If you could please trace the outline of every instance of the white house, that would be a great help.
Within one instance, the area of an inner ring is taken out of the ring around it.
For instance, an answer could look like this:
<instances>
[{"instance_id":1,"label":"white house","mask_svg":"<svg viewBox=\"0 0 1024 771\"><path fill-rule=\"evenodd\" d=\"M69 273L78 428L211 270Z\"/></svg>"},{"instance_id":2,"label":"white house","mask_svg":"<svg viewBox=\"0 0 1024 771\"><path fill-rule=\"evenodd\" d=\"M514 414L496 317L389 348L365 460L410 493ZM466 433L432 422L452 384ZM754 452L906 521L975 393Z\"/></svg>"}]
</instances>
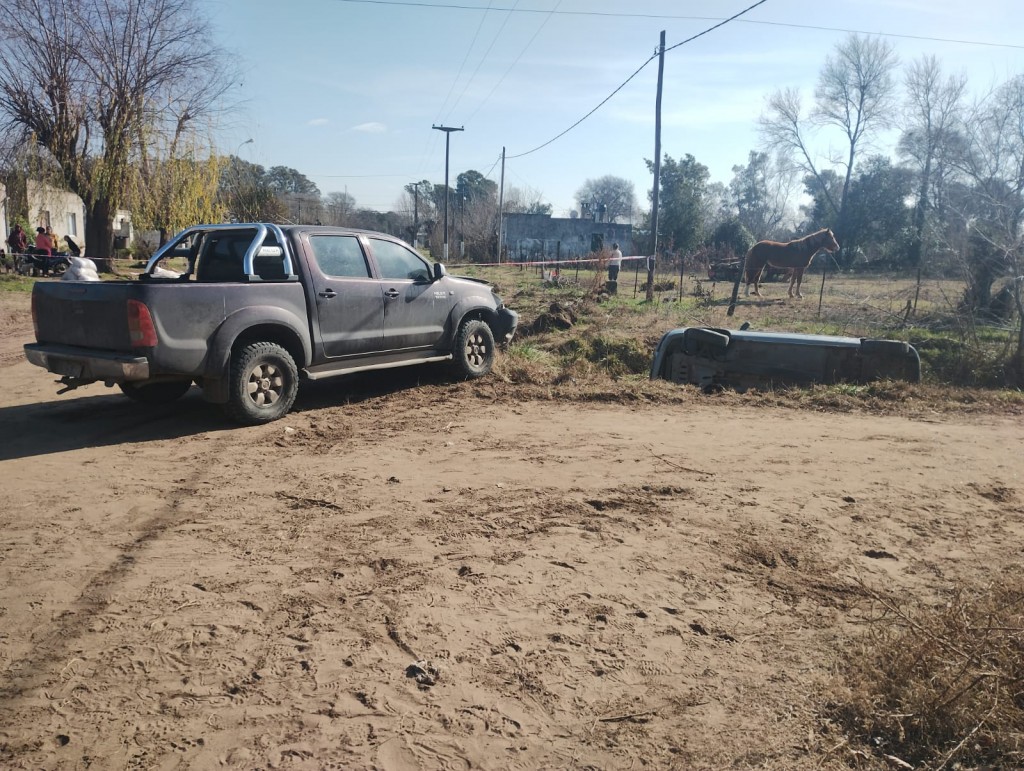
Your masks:
<instances>
[{"instance_id":1,"label":"white house","mask_svg":"<svg viewBox=\"0 0 1024 771\"><path fill-rule=\"evenodd\" d=\"M83 201L77 194L43 183L29 180L27 186L28 212L31 239L35 227L51 227L60 247L63 243L64 236L69 236L80 246L84 246L86 213ZM115 212L113 224L115 248L123 248L132 242L134 235L130 211L120 209ZM0 185L0 213L5 243L8 232L12 211L2 185Z\"/></svg>"}]
</instances>

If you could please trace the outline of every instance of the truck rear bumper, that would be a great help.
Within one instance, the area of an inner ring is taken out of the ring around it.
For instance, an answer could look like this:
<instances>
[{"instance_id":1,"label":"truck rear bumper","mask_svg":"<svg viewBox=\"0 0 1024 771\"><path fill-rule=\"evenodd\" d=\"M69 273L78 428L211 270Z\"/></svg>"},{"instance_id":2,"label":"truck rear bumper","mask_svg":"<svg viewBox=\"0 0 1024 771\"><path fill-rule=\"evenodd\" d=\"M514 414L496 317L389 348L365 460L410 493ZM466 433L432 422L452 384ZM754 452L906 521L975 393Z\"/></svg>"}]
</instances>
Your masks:
<instances>
[{"instance_id":1,"label":"truck rear bumper","mask_svg":"<svg viewBox=\"0 0 1024 771\"><path fill-rule=\"evenodd\" d=\"M149 361L144 357L121 353L96 351L91 349L60 345L40 344L24 345L25 354L30 363L41 367L50 372L74 379L100 381L109 380L119 382L148 380L150 376Z\"/></svg>"}]
</instances>

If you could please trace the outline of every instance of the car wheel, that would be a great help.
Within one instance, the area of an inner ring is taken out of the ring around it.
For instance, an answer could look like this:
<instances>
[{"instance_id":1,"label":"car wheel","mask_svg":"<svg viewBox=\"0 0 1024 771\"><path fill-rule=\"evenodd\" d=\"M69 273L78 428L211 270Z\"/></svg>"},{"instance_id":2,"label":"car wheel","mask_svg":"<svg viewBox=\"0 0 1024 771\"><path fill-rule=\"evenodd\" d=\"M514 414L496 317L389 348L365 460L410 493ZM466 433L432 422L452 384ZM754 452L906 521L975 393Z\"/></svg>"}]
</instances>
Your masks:
<instances>
[{"instance_id":1,"label":"car wheel","mask_svg":"<svg viewBox=\"0 0 1024 771\"><path fill-rule=\"evenodd\" d=\"M226 414L235 421L246 425L255 425L274 421L288 413L294 402L298 388L298 372L293 358L282 346L267 342L257 342L244 346L233 353L231 361L228 400L224 407Z\"/></svg>"},{"instance_id":2,"label":"car wheel","mask_svg":"<svg viewBox=\"0 0 1024 771\"><path fill-rule=\"evenodd\" d=\"M181 381L168 381L152 383L138 383L128 382L119 384L120 389L124 395L136 402L149 405L156 405L169 403L181 398L191 387L191 380L183 380Z\"/></svg>"},{"instance_id":3,"label":"car wheel","mask_svg":"<svg viewBox=\"0 0 1024 771\"><path fill-rule=\"evenodd\" d=\"M492 331L485 322L475 319L467 319L461 324L455 338L453 349L453 368L458 376L466 378L477 378L489 374L493 368L495 353L495 345Z\"/></svg>"}]
</instances>

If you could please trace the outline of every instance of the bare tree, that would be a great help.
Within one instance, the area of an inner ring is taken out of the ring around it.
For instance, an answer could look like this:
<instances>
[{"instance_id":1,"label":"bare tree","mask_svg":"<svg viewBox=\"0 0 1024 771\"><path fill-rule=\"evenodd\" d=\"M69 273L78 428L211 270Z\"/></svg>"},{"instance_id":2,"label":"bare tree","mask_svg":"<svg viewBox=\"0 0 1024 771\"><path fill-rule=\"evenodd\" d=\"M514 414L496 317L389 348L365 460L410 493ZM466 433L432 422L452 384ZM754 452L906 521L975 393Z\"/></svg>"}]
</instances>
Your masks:
<instances>
[{"instance_id":1,"label":"bare tree","mask_svg":"<svg viewBox=\"0 0 1024 771\"><path fill-rule=\"evenodd\" d=\"M10 128L21 131L45 148L61 170L66 186L82 198L86 208L86 241L93 255L104 259L111 251L113 214L128 200L130 169L156 146L173 148L191 128L217 111L231 84L224 67L225 58L208 33L209 26L193 0L6 0L6 36L0 43L0 114ZM155 135L170 136L170 142L152 143Z\"/></svg>"},{"instance_id":2,"label":"bare tree","mask_svg":"<svg viewBox=\"0 0 1024 771\"><path fill-rule=\"evenodd\" d=\"M506 191L504 201L504 209L505 213L543 214L552 215L552 205L544 202L543 192L527 186L525 187L511 187Z\"/></svg>"},{"instance_id":3,"label":"bare tree","mask_svg":"<svg viewBox=\"0 0 1024 771\"><path fill-rule=\"evenodd\" d=\"M1024 212L1024 75L1017 75L975 103L966 120L972 131L965 133L965 150L959 163L972 188L971 198L960 214L969 229L972 248L967 256L968 278L967 307L974 312L989 310L992 284L1001 275L1010 274L1012 284L1008 287L1018 311L1017 348L1013 360L1018 382L1024 381L1024 277L1024 234L1020 223Z\"/></svg>"},{"instance_id":4,"label":"bare tree","mask_svg":"<svg viewBox=\"0 0 1024 771\"><path fill-rule=\"evenodd\" d=\"M794 89L778 90L768 100L768 114L761 117L760 124L767 146L787 156L802 170L818 179L822 190L830 190L821 180L825 168L812 151L811 127L817 126L840 131L845 141L845 152L828 158L826 163L842 169L843 182L837 196L828 191L825 199L835 215L841 244L845 227L844 204L859 153L867 147L874 131L891 126L895 117L894 101L895 85L892 73L899 62L891 44L883 40L861 37L853 33L837 49L835 55L827 58L815 90L815 106L807 119L802 116L800 94Z\"/></svg>"},{"instance_id":5,"label":"bare tree","mask_svg":"<svg viewBox=\"0 0 1024 771\"><path fill-rule=\"evenodd\" d=\"M914 234L909 247L910 264L917 266L917 284L913 306L916 311L922 275L924 240L928 213L936 208L932 195L935 179L942 180L949 156L959 140L957 129L962 120L962 103L966 87L966 79L963 75L944 78L938 60L932 56L921 58L910 65L905 73L906 100L903 116L903 128L898 146L900 156L911 163L917 174L917 198L914 215Z\"/></svg>"},{"instance_id":6,"label":"bare tree","mask_svg":"<svg viewBox=\"0 0 1024 771\"><path fill-rule=\"evenodd\" d=\"M631 218L636 207L635 185L626 179L610 175L606 175L599 178L586 180L576 193L576 199L580 206L581 211L588 211L602 221L613 223L620 219Z\"/></svg>"}]
</instances>

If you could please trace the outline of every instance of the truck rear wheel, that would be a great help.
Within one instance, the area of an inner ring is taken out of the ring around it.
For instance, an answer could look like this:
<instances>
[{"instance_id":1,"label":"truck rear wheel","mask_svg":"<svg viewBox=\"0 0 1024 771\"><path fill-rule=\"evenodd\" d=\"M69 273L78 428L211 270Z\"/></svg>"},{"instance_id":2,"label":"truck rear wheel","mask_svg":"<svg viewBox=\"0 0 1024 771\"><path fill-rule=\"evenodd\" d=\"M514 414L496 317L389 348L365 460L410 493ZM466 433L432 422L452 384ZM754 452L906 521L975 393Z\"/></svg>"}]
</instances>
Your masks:
<instances>
[{"instance_id":1,"label":"truck rear wheel","mask_svg":"<svg viewBox=\"0 0 1024 771\"><path fill-rule=\"evenodd\" d=\"M255 342L240 348L233 353L230 368L229 393L224 409L229 418L245 425L255 425L274 421L288 413L294 402L298 388L298 372L292 356L281 346L268 342Z\"/></svg>"},{"instance_id":2,"label":"truck rear wheel","mask_svg":"<svg viewBox=\"0 0 1024 771\"><path fill-rule=\"evenodd\" d=\"M123 394L134 401L144 404L151 405L167 404L181 398L191 387L191 380L182 380L180 381L167 381L151 383L138 383L130 382L120 383L119 387Z\"/></svg>"},{"instance_id":3,"label":"truck rear wheel","mask_svg":"<svg viewBox=\"0 0 1024 771\"><path fill-rule=\"evenodd\" d=\"M489 326L483 321L475 319L466 319L460 326L456 334L453 346L453 368L458 376L466 378L477 378L489 374L494 366L495 346L493 334Z\"/></svg>"}]
</instances>

